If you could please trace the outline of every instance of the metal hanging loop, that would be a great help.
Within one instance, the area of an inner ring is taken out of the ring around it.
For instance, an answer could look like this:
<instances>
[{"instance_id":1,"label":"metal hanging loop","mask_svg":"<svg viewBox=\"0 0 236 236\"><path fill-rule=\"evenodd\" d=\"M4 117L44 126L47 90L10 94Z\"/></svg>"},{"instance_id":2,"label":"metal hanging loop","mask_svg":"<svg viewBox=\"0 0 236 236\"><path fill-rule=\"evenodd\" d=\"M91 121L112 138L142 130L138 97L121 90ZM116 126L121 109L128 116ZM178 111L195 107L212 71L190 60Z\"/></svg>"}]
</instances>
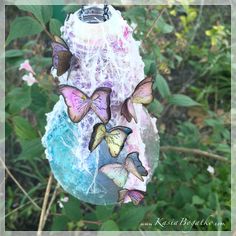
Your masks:
<instances>
[{"instance_id":1,"label":"metal hanging loop","mask_svg":"<svg viewBox=\"0 0 236 236\"><path fill-rule=\"evenodd\" d=\"M102 8L98 6L92 6L94 5L87 6L83 5L80 10L79 13L79 19L84 22L93 24L108 21L111 16L111 14L109 10L108 4L104 4L104 7ZM106 0L105 3L107 3Z\"/></svg>"}]
</instances>

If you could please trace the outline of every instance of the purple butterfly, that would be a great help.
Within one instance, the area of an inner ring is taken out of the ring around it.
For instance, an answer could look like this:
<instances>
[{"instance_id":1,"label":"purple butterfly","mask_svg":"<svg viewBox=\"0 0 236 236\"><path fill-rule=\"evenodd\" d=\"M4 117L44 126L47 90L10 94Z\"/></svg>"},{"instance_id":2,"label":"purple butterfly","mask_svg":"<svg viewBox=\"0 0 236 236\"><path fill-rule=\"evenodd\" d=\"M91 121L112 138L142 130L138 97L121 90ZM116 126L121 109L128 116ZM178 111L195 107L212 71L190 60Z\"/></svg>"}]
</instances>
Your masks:
<instances>
[{"instance_id":1,"label":"purple butterfly","mask_svg":"<svg viewBox=\"0 0 236 236\"><path fill-rule=\"evenodd\" d=\"M71 53L69 48L68 46L63 39L57 36L54 36L54 42L52 42L52 51L53 49L52 58L53 66L56 70L57 68L57 76L61 76L62 75L67 71L69 70L68 76L68 78L70 73L72 65L76 64L76 61L78 61L78 58L77 58Z\"/></svg>"},{"instance_id":2,"label":"purple butterfly","mask_svg":"<svg viewBox=\"0 0 236 236\"><path fill-rule=\"evenodd\" d=\"M138 190L133 190L123 189L119 191L119 197L118 202L121 203L122 203L128 198L126 197L130 198L134 205L139 205L139 203L143 201L144 197L144 193L143 192Z\"/></svg>"},{"instance_id":3,"label":"purple butterfly","mask_svg":"<svg viewBox=\"0 0 236 236\"><path fill-rule=\"evenodd\" d=\"M60 87L59 85L59 90L63 97L68 108L68 114L72 122L76 123L81 121L89 111L91 108L103 123L107 123L110 120L111 116L110 103L110 99L111 89L106 87L100 87L96 89L93 93L91 97L89 97L84 93L80 90L72 86L66 85L61 85Z\"/></svg>"}]
</instances>

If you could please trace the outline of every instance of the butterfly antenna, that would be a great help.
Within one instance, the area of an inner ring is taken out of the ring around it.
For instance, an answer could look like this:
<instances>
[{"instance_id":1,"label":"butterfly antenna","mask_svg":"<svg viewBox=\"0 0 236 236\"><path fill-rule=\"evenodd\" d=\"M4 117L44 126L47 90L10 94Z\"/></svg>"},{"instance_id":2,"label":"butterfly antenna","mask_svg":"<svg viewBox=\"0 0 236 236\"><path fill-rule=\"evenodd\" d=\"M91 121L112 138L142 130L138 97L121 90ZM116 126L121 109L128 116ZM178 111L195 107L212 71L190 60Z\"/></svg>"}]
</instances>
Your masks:
<instances>
[{"instance_id":1,"label":"butterfly antenna","mask_svg":"<svg viewBox=\"0 0 236 236\"><path fill-rule=\"evenodd\" d=\"M72 70L71 65L68 71L67 78L67 83L70 76Z\"/></svg>"}]
</instances>

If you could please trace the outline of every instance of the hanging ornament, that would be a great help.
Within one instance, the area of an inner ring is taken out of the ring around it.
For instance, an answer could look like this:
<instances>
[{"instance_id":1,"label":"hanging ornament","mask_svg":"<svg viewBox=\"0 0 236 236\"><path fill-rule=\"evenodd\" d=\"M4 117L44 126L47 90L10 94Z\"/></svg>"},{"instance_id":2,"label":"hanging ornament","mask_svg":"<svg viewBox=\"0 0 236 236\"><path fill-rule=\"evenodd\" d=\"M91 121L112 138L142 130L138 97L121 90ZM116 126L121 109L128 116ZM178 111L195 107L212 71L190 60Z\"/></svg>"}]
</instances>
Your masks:
<instances>
[{"instance_id":1,"label":"hanging ornament","mask_svg":"<svg viewBox=\"0 0 236 236\"><path fill-rule=\"evenodd\" d=\"M150 116L145 106L151 102L153 98L152 91L153 79L144 76L144 64L139 54L139 43L132 38L132 30L120 13L111 6L104 6L96 5L83 8L67 17L61 31L61 37L56 37L52 43L53 59L52 75L59 78L60 85L58 90L61 96L51 112L47 114L47 122L46 131L42 140L53 173L60 185L68 192L83 201L99 205L113 204L132 201L136 206L143 200L147 184L150 180L157 165L159 153L159 139L156 127L156 119Z\"/></svg>"}]
</instances>

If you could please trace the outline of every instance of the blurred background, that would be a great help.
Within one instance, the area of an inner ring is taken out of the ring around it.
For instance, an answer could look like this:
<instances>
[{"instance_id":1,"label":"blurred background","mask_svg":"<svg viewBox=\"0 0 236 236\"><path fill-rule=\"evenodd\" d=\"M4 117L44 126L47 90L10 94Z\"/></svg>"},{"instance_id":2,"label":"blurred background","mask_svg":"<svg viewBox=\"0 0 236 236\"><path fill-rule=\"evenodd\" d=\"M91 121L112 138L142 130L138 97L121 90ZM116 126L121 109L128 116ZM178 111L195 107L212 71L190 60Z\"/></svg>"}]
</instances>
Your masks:
<instances>
[{"instance_id":1,"label":"blurred background","mask_svg":"<svg viewBox=\"0 0 236 236\"><path fill-rule=\"evenodd\" d=\"M134 30L133 37L141 42L140 51L145 63L145 74L155 77L154 88L155 99L148 107L149 112L157 118L157 127L159 131L161 146L159 163L152 180L148 185L144 203L136 207L131 203L121 206L95 206L76 199L58 187L56 180L52 180L49 196L49 204L45 224L40 226L45 230L140 230L144 231L199 230L230 230L230 121L231 71L230 51L231 23L230 6L190 6L184 1L184 5L152 6L123 6L117 7ZM41 143L41 138L45 131L46 119L45 113L50 112L58 99L57 82L50 74L51 62L51 35L60 35L60 29L68 12L75 12L80 6L69 5L39 6L25 6L6 6L6 41L5 45L6 69L6 214L6 230L33 231L38 229L42 206L50 172L50 168ZM163 221L181 221L182 217L192 221L212 221L212 224L175 224L168 222L164 225ZM162 226L156 221L161 218Z\"/></svg>"}]
</instances>

